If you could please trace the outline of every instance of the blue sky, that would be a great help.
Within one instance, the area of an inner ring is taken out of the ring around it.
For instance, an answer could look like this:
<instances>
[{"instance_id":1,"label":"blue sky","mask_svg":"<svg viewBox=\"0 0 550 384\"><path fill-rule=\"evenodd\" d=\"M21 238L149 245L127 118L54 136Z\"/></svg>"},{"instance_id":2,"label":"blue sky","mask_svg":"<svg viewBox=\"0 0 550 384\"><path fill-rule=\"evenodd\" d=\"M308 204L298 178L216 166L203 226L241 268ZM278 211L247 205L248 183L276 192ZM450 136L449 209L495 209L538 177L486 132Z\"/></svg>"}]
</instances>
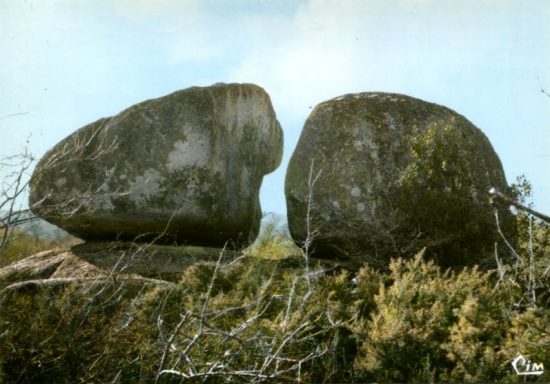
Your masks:
<instances>
[{"instance_id":1,"label":"blue sky","mask_svg":"<svg viewBox=\"0 0 550 384\"><path fill-rule=\"evenodd\" d=\"M327 99L351 92L380 91L401 93L444 105L464 115L488 136L501 159L509 182L524 173L533 184L535 208L550 214L550 98L541 93L541 87L550 92L550 0L311 0L307 1L245 0L222 1L177 0L0 0L0 157L20 152L28 138L31 151L38 157L60 140L78 128L101 117L112 115L139 101L157 97L194 85L209 85L216 82L252 82L264 87L269 94L285 134L285 152L282 167L264 179L261 196L263 210L285 214L283 186L286 166L311 107Z\"/></svg>"}]
</instances>

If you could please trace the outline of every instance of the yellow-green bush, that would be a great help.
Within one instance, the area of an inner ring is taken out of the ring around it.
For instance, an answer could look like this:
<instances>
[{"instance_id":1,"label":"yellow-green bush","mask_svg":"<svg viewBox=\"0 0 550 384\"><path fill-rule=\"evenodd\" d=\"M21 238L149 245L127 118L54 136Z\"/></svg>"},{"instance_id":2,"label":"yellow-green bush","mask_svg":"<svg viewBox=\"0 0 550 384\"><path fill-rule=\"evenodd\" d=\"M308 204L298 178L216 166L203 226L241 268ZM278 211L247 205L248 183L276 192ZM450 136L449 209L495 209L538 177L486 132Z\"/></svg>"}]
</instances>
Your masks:
<instances>
[{"instance_id":1,"label":"yellow-green bush","mask_svg":"<svg viewBox=\"0 0 550 384\"><path fill-rule=\"evenodd\" d=\"M550 311L547 304L548 284L544 269L536 270L536 299L530 302L530 261L509 264L503 259L501 271L481 272L474 268L446 272L420 254L409 260L395 259L388 274L365 266L356 273L322 269L311 260L306 264L303 255L279 260L246 256L230 262L201 262L187 268L173 288L114 280L44 286L33 285L0 293L0 382L86 382L153 383L208 382L445 382L513 382L522 379L512 372L510 363L518 353L547 365L550 358ZM537 225L530 230L539 246L517 249L520 254L532 252L539 266L548 268L547 228ZM278 247L277 241L270 238L257 250ZM548 373L530 380L549 381Z\"/></svg>"},{"instance_id":2,"label":"yellow-green bush","mask_svg":"<svg viewBox=\"0 0 550 384\"><path fill-rule=\"evenodd\" d=\"M480 353L488 349L498 349L504 338L507 321L503 312L503 304L498 291L494 292L490 276L473 269L466 269L461 272L443 272L432 262L424 262L420 253L412 260L404 261L400 259L392 262L387 285L381 284L375 299L375 307L370 317L357 324L356 333L363 337L355 363L357 368L377 381L414 381L427 382L452 380L491 380L493 374L499 378L507 371L502 369L506 362Z\"/></svg>"},{"instance_id":3,"label":"yellow-green bush","mask_svg":"<svg viewBox=\"0 0 550 384\"><path fill-rule=\"evenodd\" d=\"M519 211L516 216L516 223L518 238L515 255L506 262L501 263L499 285L503 286L508 292L510 301L518 308L533 307L550 308L550 223L544 223L523 211ZM528 201L531 194L531 184L521 175L513 186L515 198L525 205L530 205Z\"/></svg>"},{"instance_id":4,"label":"yellow-green bush","mask_svg":"<svg viewBox=\"0 0 550 384\"><path fill-rule=\"evenodd\" d=\"M111 342L124 343L124 339L117 333L125 312L129 307L130 299L136 295L136 287L106 284L62 284L49 286L30 286L14 291L3 292L0 307L0 382L11 383L75 383L87 381L98 382L106 382L103 378L110 374L117 375L113 371L119 367L124 368L129 358L122 350L111 348ZM110 368L106 373L101 371L105 368Z\"/></svg>"},{"instance_id":5,"label":"yellow-green bush","mask_svg":"<svg viewBox=\"0 0 550 384\"><path fill-rule=\"evenodd\" d=\"M64 246L75 243L77 239L68 235L64 237L52 239L48 239L41 237L33 236L24 231L15 229L10 235L5 245L0 250L0 268L32 255L41 251ZM3 231L0 230L0 239L3 235Z\"/></svg>"},{"instance_id":6,"label":"yellow-green bush","mask_svg":"<svg viewBox=\"0 0 550 384\"><path fill-rule=\"evenodd\" d=\"M502 353L510 360L515 358L519 353L537 363L544 363L546 369L543 375L538 377L539 382L550 382L550 371L549 367L550 355L550 308L546 307L542 308L530 308L525 311L516 313L513 317L512 322L512 326L507 335L507 340Z\"/></svg>"},{"instance_id":7,"label":"yellow-green bush","mask_svg":"<svg viewBox=\"0 0 550 384\"><path fill-rule=\"evenodd\" d=\"M295 244L287 231L282 231L278 228L280 224L276 219L273 219L263 225L260 235L256 240L245 252L248 255L261 258L274 259L280 259L300 254L300 249Z\"/></svg>"},{"instance_id":8,"label":"yellow-green bush","mask_svg":"<svg viewBox=\"0 0 550 384\"><path fill-rule=\"evenodd\" d=\"M138 305L136 320L129 328L136 335L141 334L140 329L147 328L157 339L161 337L160 327L166 338L173 337L173 352L168 355L163 366L196 378L208 377L214 382L231 379L237 382L250 381L255 378L274 382L301 380L305 382L321 382L325 380L347 381L351 376L349 370L354 354L347 351L354 343L348 330L349 320L340 300L341 296L350 294L348 277L346 273L322 278L313 276L308 279L300 270L289 271L282 268L275 268L276 262L261 263L249 258L243 261L216 269L215 265L203 263L194 266L185 272L177 288L168 294L160 290L150 292ZM163 380L179 382L182 378L173 372L162 375ZM161 360L156 346L149 344L153 349L147 356L154 355L157 350L156 368ZM177 327L183 315L186 319L185 323ZM348 371L342 369L344 359ZM158 324L158 318L162 319L162 328ZM217 368L211 366L215 361Z\"/></svg>"},{"instance_id":9,"label":"yellow-green bush","mask_svg":"<svg viewBox=\"0 0 550 384\"><path fill-rule=\"evenodd\" d=\"M304 382L347 381L351 377L355 343L348 328L350 321L345 303L351 300L350 279L346 273L327 276L304 275L302 266L292 271L277 266L279 262L246 258L229 264L200 263L188 268L175 288L131 289L123 283L99 282L91 286L60 286L55 289L37 288L32 292L16 291L8 295L0 307L0 367L4 380L10 382L78 382L88 380L99 382L153 382L166 352L162 368L176 371L198 381L220 382L231 379L236 382L251 381L255 378L274 382L300 380ZM159 383L180 382L183 377L174 373L163 373Z\"/></svg>"}]
</instances>

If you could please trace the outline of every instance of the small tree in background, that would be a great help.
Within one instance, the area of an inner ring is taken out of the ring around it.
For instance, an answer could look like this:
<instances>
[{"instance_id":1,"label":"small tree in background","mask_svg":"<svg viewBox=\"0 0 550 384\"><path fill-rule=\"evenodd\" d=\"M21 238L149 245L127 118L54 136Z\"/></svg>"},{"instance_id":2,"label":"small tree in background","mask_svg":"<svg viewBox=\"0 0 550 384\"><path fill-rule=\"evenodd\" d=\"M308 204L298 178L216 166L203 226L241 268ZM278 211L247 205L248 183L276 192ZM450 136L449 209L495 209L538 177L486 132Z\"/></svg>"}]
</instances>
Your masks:
<instances>
[{"instance_id":1,"label":"small tree in background","mask_svg":"<svg viewBox=\"0 0 550 384\"><path fill-rule=\"evenodd\" d=\"M29 183L30 176L29 172L35 159L26 148L22 154L5 157L0 160L0 166L4 174L4 178L0 183L0 253L7 244L10 237L19 223L27 219L22 215L28 212L19 208L20 199L24 194Z\"/></svg>"}]
</instances>

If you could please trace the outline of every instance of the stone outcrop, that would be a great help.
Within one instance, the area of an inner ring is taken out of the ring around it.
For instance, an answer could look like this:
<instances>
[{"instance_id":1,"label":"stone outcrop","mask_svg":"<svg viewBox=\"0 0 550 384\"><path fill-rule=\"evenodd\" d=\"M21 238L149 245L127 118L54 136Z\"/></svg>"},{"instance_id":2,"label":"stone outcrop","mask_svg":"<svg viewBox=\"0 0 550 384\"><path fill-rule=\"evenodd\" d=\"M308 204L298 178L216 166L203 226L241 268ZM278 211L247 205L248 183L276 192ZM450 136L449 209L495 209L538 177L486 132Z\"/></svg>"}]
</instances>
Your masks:
<instances>
[{"instance_id":1,"label":"stone outcrop","mask_svg":"<svg viewBox=\"0 0 550 384\"><path fill-rule=\"evenodd\" d=\"M232 250L197 246L176 246L132 243L120 242L87 242L64 248L59 248L43 251L27 257L0 269L0 305L9 292L16 295L22 292L40 292L51 288L55 289L73 286L86 291L93 287L108 287L119 286L175 288L184 275L194 268L205 267L206 275L196 276L209 281L213 278L212 269L217 263L224 269L239 263L254 265L258 268L283 274L293 270L303 270L304 266L303 256L294 255L281 259L265 259Z\"/></svg>"},{"instance_id":2,"label":"stone outcrop","mask_svg":"<svg viewBox=\"0 0 550 384\"><path fill-rule=\"evenodd\" d=\"M493 258L492 252L497 236L493 212L487 193L490 187L508 190L502 166L487 137L464 117L445 107L402 95L381 93L362 93L345 95L319 104L307 119L297 146L288 166L285 185L289 227L293 239L301 246L309 236L309 248L313 257L349 260L384 268L392 257L409 256L427 247L426 254L445 266L459 266L485 263ZM502 224L505 228L511 213L503 207L499 207Z\"/></svg>"},{"instance_id":3,"label":"stone outcrop","mask_svg":"<svg viewBox=\"0 0 550 384\"><path fill-rule=\"evenodd\" d=\"M167 286L178 281L183 271L190 266L198 262L217 262L221 255L224 264L238 257L239 253L234 251L215 248L195 246L173 246L145 244L138 244L126 242L90 242L73 246L67 249L54 249L41 252L0 269L0 294L4 288L19 289L23 286L30 285L36 286L58 284L100 282L106 279L112 279Z\"/></svg>"},{"instance_id":4,"label":"stone outcrop","mask_svg":"<svg viewBox=\"0 0 550 384\"><path fill-rule=\"evenodd\" d=\"M35 214L85 240L115 240L150 241L218 247L238 247L248 244L257 236L261 217L259 190L263 176L277 168L282 158L282 132L267 94L262 88L251 84L217 84L210 87L193 87L135 105L113 117L101 119L80 129L59 143L44 156L38 164L32 177L30 188L30 207Z\"/></svg>"}]
</instances>

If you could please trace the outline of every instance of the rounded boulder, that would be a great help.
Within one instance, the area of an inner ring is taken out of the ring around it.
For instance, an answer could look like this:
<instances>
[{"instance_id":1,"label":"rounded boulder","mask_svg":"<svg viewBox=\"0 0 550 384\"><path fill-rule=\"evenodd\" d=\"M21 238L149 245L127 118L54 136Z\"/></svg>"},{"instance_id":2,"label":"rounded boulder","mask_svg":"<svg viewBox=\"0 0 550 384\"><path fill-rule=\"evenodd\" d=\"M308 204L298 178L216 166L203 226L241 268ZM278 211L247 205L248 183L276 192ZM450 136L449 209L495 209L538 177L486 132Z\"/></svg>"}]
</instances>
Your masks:
<instances>
[{"instance_id":1,"label":"rounded boulder","mask_svg":"<svg viewBox=\"0 0 550 384\"><path fill-rule=\"evenodd\" d=\"M101 119L80 129L59 143L40 160L32 176L30 187L30 207L34 213L74 235L87 240L115 240L150 241L219 247L240 247L248 244L257 236L261 217L259 191L264 175L276 169L281 162L283 136L268 94L261 88L252 84L217 84L209 87L193 87L135 105L112 117Z\"/></svg>"},{"instance_id":2,"label":"rounded boulder","mask_svg":"<svg viewBox=\"0 0 550 384\"><path fill-rule=\"evenodd\" d=\"M492 262L495 241L499 238L495 222L494 210L487 192L493 186L505 192L508 188L502 166L487 137L467 119L448 108L403 95L384 93L362 93L345 95L319 104L310 114L288 166L285 188L290 233L297 244L305 247L312 257L347 260L359 264L366 263L384 269L393 257L409 257L425 248L427 256L444 266L486 265ZM511 215L505 206L497 207L503 227L510 226Z\"/></svg>"}]
</instances>

